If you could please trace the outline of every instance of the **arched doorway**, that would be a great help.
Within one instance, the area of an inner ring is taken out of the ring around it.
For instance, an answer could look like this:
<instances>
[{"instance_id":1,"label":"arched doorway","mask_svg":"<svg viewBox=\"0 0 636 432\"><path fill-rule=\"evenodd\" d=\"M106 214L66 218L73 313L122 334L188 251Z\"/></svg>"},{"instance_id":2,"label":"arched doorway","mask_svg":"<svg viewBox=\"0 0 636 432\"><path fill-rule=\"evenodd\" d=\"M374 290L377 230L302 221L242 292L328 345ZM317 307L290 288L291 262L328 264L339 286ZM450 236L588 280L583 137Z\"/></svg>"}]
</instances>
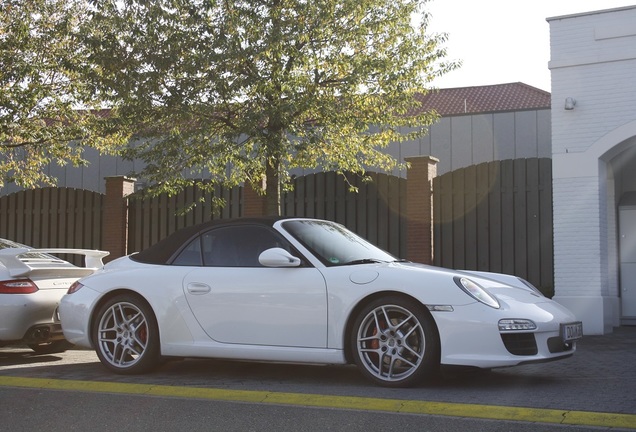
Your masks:
<instances>
[{"instance_id":1,"label":"arched doorway","mask_svg":"<svg viewBox=\"0 0 636 432\"><path fill-rule=\"evenodd\" d=\"M601 160L606 162L609 167L608 171L611 175L613 182L608 182L608 187L613 187L616 228L616 252L617 259L616 263L617 271L617 293L620 305L619 314L621 324L636 325L636 130L631 137L622 141L605 153ZM608 217L612 216L608 210ZM607 227L611 229L611 222Z\"/></svg>"},{"instance_id":2,"label":"arched doorway","mask_svg":"<svg viewBox=\"0 0 636 432\"><path fill-rule=\"evenodd\" d=\"M636 276L636 249L631 252L632 237L636 248L636 232L631 236L632 230L636 230L636 120L607 133L584 152L553 155L554 190L555 252L555 299L569 308L584 322L584 328L588 334L601 334L611 332L611 328L619 325L636 323L636 316L631 315L636 309L636 279L632 282L631 275Z\"/></svg>"}]
</instances>

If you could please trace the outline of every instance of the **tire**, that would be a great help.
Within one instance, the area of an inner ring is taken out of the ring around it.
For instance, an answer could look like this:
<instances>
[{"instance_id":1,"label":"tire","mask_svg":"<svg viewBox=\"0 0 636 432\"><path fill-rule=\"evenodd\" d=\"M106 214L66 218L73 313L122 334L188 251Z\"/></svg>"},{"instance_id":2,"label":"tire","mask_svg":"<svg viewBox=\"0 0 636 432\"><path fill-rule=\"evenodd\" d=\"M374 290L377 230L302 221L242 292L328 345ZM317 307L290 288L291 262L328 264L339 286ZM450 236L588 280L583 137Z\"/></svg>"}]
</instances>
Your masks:
<instances>
[{"instance_id":1,"label":"tire","mask_svg":"<svg viewBox=\"0 0 636 432\"><path fill-rule=\"evenodd\" d=\"M390 387L408 387L416 385L433 376L439 371L439 338L431 314L420 304L412 300L398 296L387 296L373 301L364 307L355 319L350 341L355 362L362 374L381 386Z\"/></svg>"},{"instance_id":2,"label":"tire","mask_svg":"<svg viewBox=\"0 0 636 432\"><path fill-rule=\"evenodd\" d=\"M47 354L61 353L73 347L73 344L65 340L58 340L53 342L38 344L28 344L29 348L33 350L35 353L40 355Z\"/></svg>"},{"instance_id":3,"label":"tire","mask_svg":"<svg viewBox=\"0 0 636 432\"><path fill-rule=\"evenodd\" d=\"M112 298L102 305L95 316L92 335L97 355L103 365L112 371L119 374L140 374L148 372L158 365L160 358L160 347L158 327L156 319L152 310L145 300L135 294L122 294Z\"/></svg>"}]
</instances>

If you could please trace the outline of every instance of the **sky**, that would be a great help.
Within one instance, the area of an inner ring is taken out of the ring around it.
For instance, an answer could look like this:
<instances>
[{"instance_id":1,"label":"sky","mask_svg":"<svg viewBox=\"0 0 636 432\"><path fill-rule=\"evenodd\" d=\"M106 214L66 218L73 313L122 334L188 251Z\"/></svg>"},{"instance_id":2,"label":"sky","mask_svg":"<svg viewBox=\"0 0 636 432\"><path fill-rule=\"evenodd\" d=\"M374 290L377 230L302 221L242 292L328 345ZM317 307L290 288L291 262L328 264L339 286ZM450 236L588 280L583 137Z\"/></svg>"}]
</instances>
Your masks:
<instances>
[{"instance_id":1,"label":"sky","mask_svg":"<svg viewBox=\"0 0 636 432\"><path fill-rule=\"evenodd\" d=\"M446 74L432 83L434 87L443 88L462 87L521 82L547 91L551 91L548 64L550 56L549 26L547 18L626 6L636 5L636 0L531 0L527 1L509 0L430 0L426 7L432 15L428 28L431 33L448 33L448 40L445 44L447 51L447 60L462 60L462 67Z\"/></svg>"}]
</instances>

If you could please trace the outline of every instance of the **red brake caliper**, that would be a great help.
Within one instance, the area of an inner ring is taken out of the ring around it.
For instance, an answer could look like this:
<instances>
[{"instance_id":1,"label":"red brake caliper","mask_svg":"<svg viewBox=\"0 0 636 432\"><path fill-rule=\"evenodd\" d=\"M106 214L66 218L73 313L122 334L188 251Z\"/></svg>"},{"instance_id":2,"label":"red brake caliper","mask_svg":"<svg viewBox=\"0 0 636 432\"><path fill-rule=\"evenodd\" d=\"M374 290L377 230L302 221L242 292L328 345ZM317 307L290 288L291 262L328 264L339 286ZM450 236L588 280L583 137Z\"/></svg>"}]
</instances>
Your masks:
<instances>
[{"instance_id":1,"label":"red brake caliper","mask_svg":"<svg viewBox=\"0 0 636 432\"><path fill-rule=\"evenodd\" d=\"M370 348L374 349L378 349L379 347L379 340L377 339L375 339L370 342ZM373 336L375 336L378 334L378 330L376 326L373 331Z\"/></svg>"},{"instance_id":2,"label":"red brake caliper","mask_svg":"<svg viewBox=\"0 0 636 432\"><path fill-rule=\"evenodd\" d=\"M145 344L147 341L147 329L144 325L139 331L139 337L141 341Z\"/></svg>"}]
</instances>

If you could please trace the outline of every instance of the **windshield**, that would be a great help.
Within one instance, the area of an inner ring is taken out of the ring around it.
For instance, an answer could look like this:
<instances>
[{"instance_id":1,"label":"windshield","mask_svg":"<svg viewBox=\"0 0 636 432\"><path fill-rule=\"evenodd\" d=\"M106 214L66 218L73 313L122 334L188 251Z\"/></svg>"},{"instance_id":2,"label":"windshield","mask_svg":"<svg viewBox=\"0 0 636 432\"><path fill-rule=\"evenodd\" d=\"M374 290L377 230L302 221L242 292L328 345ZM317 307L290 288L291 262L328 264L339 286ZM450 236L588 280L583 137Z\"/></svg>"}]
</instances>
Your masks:
<instances>
[{"instance_id":1,"label":"windshield","mask_svg":"<svg viewBox=\"0 0 636 432\"><path fill-rule=\"evenodd\" d=\"M282 223L283 228L291 234L325 264L329 266L355 264L374 262L389 262L396 261L395 257L373 245L347 229L343 226L332 222L316 220L291 220Z\"/></svg>"}]
</instances>

